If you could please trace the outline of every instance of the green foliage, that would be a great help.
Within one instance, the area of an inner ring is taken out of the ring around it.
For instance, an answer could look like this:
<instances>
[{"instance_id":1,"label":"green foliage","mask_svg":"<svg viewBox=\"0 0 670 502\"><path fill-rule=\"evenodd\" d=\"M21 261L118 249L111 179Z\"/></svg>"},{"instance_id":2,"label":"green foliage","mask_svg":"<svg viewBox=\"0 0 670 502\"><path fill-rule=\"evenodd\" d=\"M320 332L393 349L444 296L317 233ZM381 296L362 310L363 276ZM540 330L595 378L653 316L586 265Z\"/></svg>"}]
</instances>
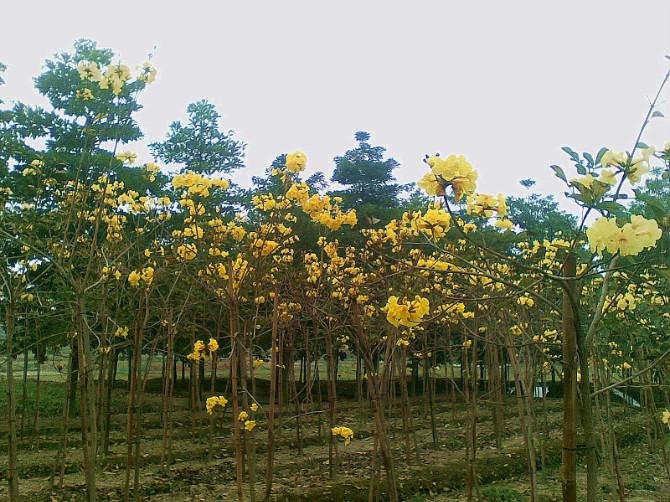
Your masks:
<instances>
[{"instance_id":1,"label":"green foliage","mask_svg":"<svg viewBox=\"0 0 670 502\"><path fill-rule=\"evenodd\" d=\"M357 147L334 159L336 165L331 180L343 186L343 189L331 191L332 195L341 197L343 209L356 208L360 220L364 221L366 225L373 225L380 222L387 222L398 214L399 201L398 196L407 188L403 185L396 183L392 171L400 165L394 158L384 158L386 150L383 146L373 146L369 143L370 133L360 131L356 133L355 138L358 143Z\"/></svg>"},{"instance_id":2,"label":"green foliage","mask_svg":"<svg viewBox=\"0 0 670 502\"><path fill-rule=\"evenodd\" d=\"M554 238L560 231L563 235L570 236L576 229L576 218L560 209L558 204L551 195L547 196L535 193L522 197L508 197L507 201L509 217L518 226L527 233L529 238L542 240ZM529 189L532 185L525 184L521 183Z\"/></svg>"},{"instance_id":3,"label":"green foliage","mask_svg":"<svg viewBox=\"0 0 670 502\"><path fill-rule=\"evenodd\" d=\"M232 130L227 132L220 129L220 115L213 104L204 99L187 105L188 122L185 126L179 121L172 122L166 139L162 142L151 143L150 148L153 154L164 162L178 164L182 172L188 170L199 173L210 174L217 172L230 173L242 167L245 144L234 139Z\"/></svg>"}]
</instances>

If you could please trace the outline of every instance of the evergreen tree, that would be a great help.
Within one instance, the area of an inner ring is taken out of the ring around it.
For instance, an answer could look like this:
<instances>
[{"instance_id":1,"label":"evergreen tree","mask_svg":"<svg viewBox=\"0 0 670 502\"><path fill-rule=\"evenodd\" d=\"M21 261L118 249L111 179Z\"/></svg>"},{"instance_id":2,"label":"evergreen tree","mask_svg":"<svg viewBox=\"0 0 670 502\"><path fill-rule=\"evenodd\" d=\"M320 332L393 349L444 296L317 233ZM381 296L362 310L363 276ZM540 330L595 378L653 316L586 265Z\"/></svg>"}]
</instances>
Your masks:
<instances>
[{"instance_id":1,"label":"evergreen tree","mask_svg":"<svg viewBox=\"0 0 670 502\"><path fill-rule=\"evenodd\" d=\"M344 209L356 208L361 221L367 220L365 224L372 224L386 222L398 214L400 204L398 197L407 187L397 183L392 171L400 165L394 158L384 158L386 150L383 146L373 146L369 143L370 134L361 130L355 134L355 138L358 143L357 147L334 159L336 166L331 180L343 186L342 189L333 191L332 195L341 197Z\"/></svg>"},{"instance_id":2,"label":"evergreen tree","mask_svg":"<svg viewBox=\"0 0 670 502\"><path fill-rule=\"evenodd\" d=\"M154 156L167 163L179 164L181 171L189 170L200 173L207 174L218 172L227 174L243 166L243 160L245 144L233 138L233 132L220 130L220 115L213 104L204 99L187 105L188 124L184 125L179 121L172 122L167 137L164 141L150 144L150 148Z\"/></svg>"}]
</instances>

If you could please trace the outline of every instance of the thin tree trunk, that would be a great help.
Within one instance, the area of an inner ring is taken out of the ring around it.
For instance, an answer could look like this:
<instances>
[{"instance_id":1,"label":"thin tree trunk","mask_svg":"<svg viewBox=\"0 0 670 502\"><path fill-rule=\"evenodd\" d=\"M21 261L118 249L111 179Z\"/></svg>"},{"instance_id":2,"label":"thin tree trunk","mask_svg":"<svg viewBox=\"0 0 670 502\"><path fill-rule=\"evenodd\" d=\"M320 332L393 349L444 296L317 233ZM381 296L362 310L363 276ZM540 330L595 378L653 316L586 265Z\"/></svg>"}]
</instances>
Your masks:
<instances>
[{"instance_id":1,"label":"thin tree trunk","mask_svg":"<svg viewBox=\"0 0 670 502\"><path fill-rule=\"evenodd\" d=\"M20 431L19 435L22 440L24 433L25 422L26 412L26 408L28 396L27 397L28 391L27 387L28 377L28 373L29 353L26 347L23 352L23 360L22 383L22 391L21 414ZM27 339L28 331L27 333L28 324L26 321L26 332L24 335L24 346L28 345L27 344Z\"/></svg>"},{"instance_id":2,"label":"thin tree trunk","mask_svg":"<svg viewBox=\"0 0 670 502\"><path fill-rule=\"evenodd\" d=\"M19 500L18 472L17 465L17 442L16 419L16 400L14 388L13 357L13 344L15 320L14 315L14 311L15 305L13 297L10 292L10 298L7 304L5 313L6 327L6 340L7 362L6 374L7 380L7 392L8 408L7 412L8 430L8 460L7 475L9 490L9 501L16 502Z\"/></svg>"},{"instance_id":3,"label":"thin tree trunk","mask_svg":"<svg viewBox=\"0 0 670 502\"><path fill-rule=\"evenodd\" d=\"M36 364L37 362L36 376L35 406L33 423L35 446L36 451L40 449L40 412L39 412L41 401L41 358L40 347L38 343L36 350Z\"/></svg>"},{"instance_id":4,"label":"thin tree trunk","mask_svg":"<svg viewBox=\"0 0 670 502\"><path fill-rule=\"evenodd\" d=\"M269 501L271 496L273 477L274 453L274 438L277 376L278 320L278 304L279 296L275 290L273 307L271 337L271 359L269 400L268 423L267 455L266 468L265 496L264 500Z\"/></svg>"},{"instance_id":5,"label":"thin tree trunk","mask_svg":"<svg viewBox=\"0 0 670 502\"><path fill-rule=\"evenodd\" d=\"M576 333L576 316L572 306L571 300L575 298L576 292L576 285L573 279L576 275L576 259L574 254L570 253L567 257L563 269L563 276L568 278L563 295L563 379L563 426L561 478L562 486L563 502L576 502L576 397L577 392L576 363L577 338Z\"/></svg>"},{"instance_id":6,"label":"thin tree trunk","mask_svg":"<svg viewBox=\"0 0 670 502\"><path fill-rule=\"evenodd\" d=\"M84 317L86 311L82 293L78 292L77 298L78 302L77 321L77 337L79 376L80 414L82 441L82 447L84 459L84 470L86 483L87 501L92 502L97 501L96 470L97 440L97 423L95 415L95 401L94 368L88 331Z\"/></svg>"}]
</instances>

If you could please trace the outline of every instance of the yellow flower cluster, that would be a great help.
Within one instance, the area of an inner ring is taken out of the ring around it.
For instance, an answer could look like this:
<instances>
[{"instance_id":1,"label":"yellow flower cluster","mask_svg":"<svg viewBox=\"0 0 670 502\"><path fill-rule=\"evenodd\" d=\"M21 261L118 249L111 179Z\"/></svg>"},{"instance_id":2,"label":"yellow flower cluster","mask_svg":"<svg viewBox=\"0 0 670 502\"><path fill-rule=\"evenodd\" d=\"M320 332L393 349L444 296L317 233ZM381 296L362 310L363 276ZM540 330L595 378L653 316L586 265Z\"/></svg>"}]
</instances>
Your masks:
<instances>
[{"instance_id":1,"label":"yellow flower cluster","mask_svg":"<svg viewBox=\"0 0 670 502\"><path fill-rule=\"evenodd\" d=\"M397 296L389 296L386 306L382 309L386 312L388 322L396 327L403 326L411 328L419 324L425 315L428 314L430 307L429 300L417 295L414 300L409 301L405 299L400 303Z\"/></svg>"},{"instance_id":2,"label":"yellow flower cluster","mask_svg":"<svg viewBox=\"0 0 670 502\"><path fill-rule=\"evenodd\" d=\"M79 90L76 91L76 98L81 99L86 101L94 98L93 92L90 89L86 88L85 89Z\"/></svg>"},{"instance_id":3,"label":"yellow flower cluster","mask_svg":"<svg viewBox=\"0 0 670 502\"><path fill-rule=\"evenodd\" d=\"M291 185L286 193L286 198L292 201L296 202L300 205L304 204L309 197L309 186L305 183L295 183Z\"/></svg>"},{"instance_id":4,"label":"yellow flower cluster","mask_svg":"<svg viewBox=\"0 0 670 502\"><path fill-rule=\"evenodd\" d=\"M137 78L142 81L148 84L152 83L156 78L157 72L156 68L152 66L150 62L145 61L142 66L138 67L139 74Z\"/></svg>"},{"instance_id":5,"label":"yellow flower cluster","mask_svg":"<svg viewBox=\"0 0 670 502\"><path fill-rule=\"evenodd\" d=\"M468 214L472 215L481 216L488 218L497 214L498 217L504 217L507 213L507 207L505 198L501 193L496 196L485 194L473 194L467 197L466 209Z\"/></svg>"},{"instance_id":6,"label":"yellow flower cluster","mask_svg":"<svg viewBox=\"0 0 670 502\"><path fill-rule=\"evenodd\" d=\"M128 80L130 80L131 76L130 68L126 65L119 63L114 65L110 65L99 80L99 87L102 89L107 89L111 87L113 93L117 96L121 94L123 87Z\"/></svg>"},{"instance_id":7,"label":"yellow flower cluster","mask_svg":"<svg viewBox=\"0 0 670 502\"><path fill-rule=\"evenodd\" d=\"M421 188L427 192L430 196L443 196L447 187L451 186L456 200L460 200L465 195L474 192L476 188L477 174L463 155L451 155L445 159L438 156L433 156L425 160L432 170L416 184Z\"/></svg>"},{"instance_id":8,"label":"yellow flower cluster","mask_svg":"<svg viewBox=\"0 0 670 502\"><path fill-rule=\"evenodd\" d=\"M261 239L256 239L252 244L253 255L257 257L260 256L267 256L274 252L279 246L279 243L273 240Z\"/></svg>"},{"instance_id":9,"label":"yellow flower cluster","mask_svg":"<svg viewBox=\"0 0 670 502\"><path fill-rule=\"evenodd\" d=\"M188 261L195 259L198 253L197 246L193 243L186 243L180 245L176 248L177 254L181 260Z\"/></svg>"},{"instance_id":10,"label":"yellow flower cluster","mask_svg":"<svg viewBox=\"0 0 670 502\"><path fill-rule=\"evenodd\" d=\"M520 305L528 307L533 307L535 303L533 299L528 295L524 294L525 295L521 296L517 299L517 303Z\"/></svg>"},{"instance_id":11,"label":"yellow flower cluster","mask_svg":"<svg viewBox=\"0 0 670 502\"><path fill-rule=\"evenodd\" d=\"M121 152L116 155L117 160L119 160L125 164L131 164L135 162L137 158L137 157L136 153L129 151L124 151L126 152Z\"/></svg>"},{"instance_id":12,"label":"yellow flower cluster","mask_svg":"<svg viewBox=\"0 0 670 502\"><path fill-rule=\"evenodd\" d=\"M111 267L105 266L102 269L102 275L104 279L106 279L111 275L113 275L116 280L119 281L122 275L120 271L114 266Z\"/></svg>"},{"instance_id":13,"label":"yellow flower cluster","mask_svg":"<svg viewBox=\"0 0 670 502\"><path fill-rule=\"evenodd\" d=\"M332 199L329 195L323 196L315 194L305 200L301 205L303 210L312 220L325 226L331 230L336 231L343 225L355 226L357 222L357 216L354 208L345 213L342 212L338 204L339 201L337 197Z\"/></svg>"},{"instance_id":14,"label":"yellow flower cluster","mask_svg":"<svg viewBox=\"0 0 670 502\"><path fill-rule=\"evenodd\" d=\"M661 419L662 423L670 427L670 411L667 410L667 409L662 412L662 417Z\"/></svg>"},{"instance_id":15,"label":"yellow flower cluster","mask_svg":"<svg viewBox=\"0 0 670 502\"><path fill-rule=\"evenodd\" d=\"M655 152L655 147L640 148L640 155L629 161L629 156L626 152L618 151L608 151L601 157L601 164L603 167L612 166L619 167L625 171L628 179L632 185L639 183L643 175L650 171L649 160ZM607 183L606 179L609 180L615 175L609 172L605 177L601 176L600 181Z\"/></svg>"},{"instance_id":16,"label":"yellow flower cluster","mask_svg":"<svg viewBox=\"0 0 670 502\"><path fill-rule=\"evenodd\" d=\"M332 435L336 437L338 436L343 438L345 446L349 445L354 435L352 429L342 426L338 426L331 429Z\"/></svg>"},{"instance_id":17,"label":"yellow flower cluster","mask_svg":"<svg viewBox=\"0 0 670 502\"><path fill-rule=\"evenodd\" d=\"M210 190L214 188L226 189L231 185L226 179L209 178L197 173L191 172L186 172L186 173L174 176L172 180L172 184L175 189L187 189L188 196L197 196L208 197L210 194Z\"/></svg>"},{"instance_id":18,"label":"yellow flower cluster","mask_svg":"<svg viewBox=\"0 0 670 502\"><path fill-rule=\"evenodd\" d=\"M206 405L207 413L211 415L216 407L219 406L223 408L227 405L228 401L224 396L213 396L206 399Z\"/></svg>"},{"instance_id":19,"label":"yellow flower cluster","mask_svg":"<svg viewBox=\"0 0 670 502\"><path fill-rule=\"evenodd\" d=\"M124 327L119 326L115 331L114 336L117 337L123 338L127 338L129 333L128 327L124 326Z\"/></svg>"},{"instance_id":20,"label":"yellow flower cluster","mask_svg":"<svg viewBox=\"0 0 670 502\"><path fill-rule=\"evenodd\" d=\"M613 254L618 252L623 256L635 256L646 248L651 248L661 236L661 230L655 220L650 220L638 215L631 215L631 221L620 228L617 224L616 219L601 217L586 231L591 251L601 254L606 250Z\"/></svg>"},{"instance_id":21,"label":"yellow flower cluster","mask_svg":"<svg viewBox=\"0 0 670 502\"><path fill-rule=\"evenodd\" d=\"M287 155L286 158L285 165L288 170L294 173L298 173L304 170L306 166L307 162L307 157L305 153L298 150L294 152Z\"/></svg>"},{"instance_id":22,"label":"yellow flower cluster","mask_svg":"<svg viewBox=\"0 0 670 502\"><path fill-rule=\"evenodd\" d=\"M309 216L312 220L325 226L331 230L336 231L343 225L348 225L353 228L357 223L357 212L353 209L343 213L339 205L342 199L338 197L322 196L318 194L309 195L309 186L305 183L293 183L286 192L286 200L294 202L302 208L303 212ZM290 170L288 159L286 167ZM299 156L297 162L303 157ZM300 154L305 155L301 152L295 152Z\"/></svg>"},{"instance_id":23,"label":"yellow flower cluster","mask_svg":"<svg viewBox=\"0 0 670 502\"><path fill-rule=\"evenodd\" d=\"M102 68L96 62L84 61L80 61L77 66L77 70L81 79L85 81L97 82L100 89L111 89L114 95L120 95L124 86L131 78L131 72L129 66L119 63L109 65L103 73ZM149 63L145 63L141 69L137 79L149 84L155 80L156 70Z\"/></svg>"},{"instance_id":24,"label":"yellow flower cluster","mask_svg":"<svg viewBox=\"0 0 670 502\"><path fill-rule=\"evenodd\" d=\"M146 287L150 286L153 280L154 276L154 267L145 267L139 272L134 270L129 273L128 279L128 283L133 287L139 287L140 282L144 283Z\"/></svg>"},{"instance_id":25,"label":"yellow flower cluster","mask_svg":"<svg viewBox=\"0 0 670 502\"><path fill-rule=\"evenodd\" d=\"M192 361L198 361L206 357L210 357L219 349L219 345L216 339L212 338L211 337L207 345L201 340L197 340L194 344L193 351L186 357Z\"/></svg>"},{"instance_id":26,"label":"yellow flower cluster","mask_svg":"<svg viewBox=\"0 0 670 502\"><path fill-rule=\"evenodd\" d=\"M438 239L442 238L450 228L451 218L450 214L446 210L439 208L429 208L417 221L417 225L420 230L424 232L429 231L434 239ZM387 231L392 230L387 224Z\"/></svg>"}]
</instances>

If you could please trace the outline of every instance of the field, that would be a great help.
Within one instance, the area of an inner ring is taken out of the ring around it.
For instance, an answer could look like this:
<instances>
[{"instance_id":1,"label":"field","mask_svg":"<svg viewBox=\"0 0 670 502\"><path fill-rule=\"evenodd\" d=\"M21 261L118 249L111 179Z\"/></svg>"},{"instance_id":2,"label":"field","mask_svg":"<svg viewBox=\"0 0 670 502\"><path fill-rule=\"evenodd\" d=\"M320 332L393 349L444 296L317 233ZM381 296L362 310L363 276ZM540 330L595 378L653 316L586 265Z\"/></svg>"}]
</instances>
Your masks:
<instances>
[{"instance_id":1,"label":"field","mask_svg":"<svg viewBox=\"0 0 670 502\"><path fill-rule=\"evenodd\" d=\"M161 461L163 437L161 424L159 382L150 380L141 419L141 498L149 501L236 500L233 438L229 420L221 414L211 424L206 414L190 412L186 395L188 384L181 382L174 402L172 448L174 458L169 464ZM301 438L296 437L295 410L281 411L276 442L273 500L302 501L343 501L368 500L374 432L367 413L362 417L355 399L345 398L338 401L338 418L355 428L355 437L349 446L339 445L336 474L329 476L328 435L326 403L314 403L301 422ZM464 403L447 395L437 395L434 403L438 445L433 442L426 401L421 395L411 399L415 413L410 455L403 446L401 418L396 406L390 405L386 415L398 471L399 490L404 501L466 501L465 432L467 413ZM35 380L29 377L27 384L26 418L21 420L19 449L21 490L26 501L84 500L85 484L81 468L80 432L75 421L69 435L62 489L49 487L52 479L58 485L58 457L62 442L62 410L66 386L55 378L42 383L39 432L34 427ZM477 419L477 501L528 501L527 462L513 396L508 396L505 404L506 430L499 449L496 445L490 411L483 406ZM640 412L619 404L614 407L612 420L616 427L622 456L625 460L626 501L661 501L670 498L670 482L658 452L651 453L644 443L646 425ZM560 500L560 447L561 399L537 400L538 410L542 410L538 432L541 466L538 477L538 500L546 502ZM113 397L109 453L100 460L99 497L102 501L122 499L126 456L126 382L119 381ZM618 500L616 481L609 471L603 470L604 478L600 495L602 501ZM264 464L258 462L256 491L263 494ZM261 459L265 452L263 435L255 437L255 452ZM351 393L354 381L342 379L338 383L342 394ZM378 499L385 500L383 483L377 479ZM350 362L341 365L342 374L353 372ZM585 483L585 474L580 466L578 473L579 484ZM1 458L0 469L6 469L6 458ZM227 382L219 380L216 387L224 388ZM0 413L7 404L0 400ZM24 408L19 395L19 410Z\"/></svg>"}]
</instances>

